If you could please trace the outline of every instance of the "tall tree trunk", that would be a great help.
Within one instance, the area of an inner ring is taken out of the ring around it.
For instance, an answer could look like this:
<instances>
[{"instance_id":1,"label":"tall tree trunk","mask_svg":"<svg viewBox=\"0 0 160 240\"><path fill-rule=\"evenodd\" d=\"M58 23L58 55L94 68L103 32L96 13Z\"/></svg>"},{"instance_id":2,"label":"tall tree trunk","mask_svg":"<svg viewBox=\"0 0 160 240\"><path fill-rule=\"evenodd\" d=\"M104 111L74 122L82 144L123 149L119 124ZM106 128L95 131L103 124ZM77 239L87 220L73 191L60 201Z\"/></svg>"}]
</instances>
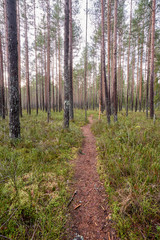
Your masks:
<instances>
[{"instance_id":1,"label":"tall tree trunk","mask_svg":"<svg viewBox=\"0 0 160 240\"><path fill-rule=\"evenodd\" d=\"M73 32L72 27L72 0L69 0L69 15L70 13L69 20L69 60L70 58L69 63L69 69L70 85L70 119L72 120L74 119L73 104L73 52L72 43L73 37L72 30Z\"/></svg>"},{"instance_id":2,"label":"tall tree trunk","mask_svg":"<svg viewBox=\"0 0 160 240\"><path fill-rule=\"evenodd\" d=\"M69 94L69 69L68 65L69 55L69 1L67 0L65 0L65 20L64 37L64 128L69 128Z\"/></svg>"},{"instance_id":3,"label":"tall tree trunk","mask_svg":"<svg viewBox=\"0 0 160 240\"><path fill-rule=\"evenodd\" d=\"M5 118L5 96L4 81L3 65L3 59L2 44L2 36L0 31L0 117L1 115L4 120Z\"/></svg>"},{"instance_id":4,"label":"tall tree trunk","mask_svg":"<svg viewBox=\"0 0 160 240\"><path fill-rule=\"evenodd\" d=\"M133 52L132 67L132 79L131 94L131 109L133 112L134 102L134 79L135 65L135 52ZM135 50L135 47L134 48Z\"/></svg>"},{"instance_id":5,"label":"tall tree trunk","mask_svg":"<svg viewBox=\"0 0 160 240\"><path fill-rule=\"evenodd\" d=\"M47 0L47 121L49 122L51 107L51 98L50 83L50 0Z\"/></svg>"},{"instance_id":6,"label":"tall tree trunk","mask_svg":"<svg viewBox=\"0 0 160 240\"><path fill-rule=\"evenodd\" d=\"M108 42L108 100L109 114L111 114L111 96L110 91L111 91L110 87L111 83L110 74L110 21L111 11L110 4L110 0L108 0L108 5L106 6L108 6L107 21L107 26Z\"/></svg>"},{"instance_id":7,"label":"tall tree trunk","mask_svg":"<svg viewBox=\"0 0 160 240\"><path fill-rule=\"evenodd\" d=\"M118 120L117 117L117 110L118 106L117 101L117 4L118 0L115 0L114 7L114 33L113 50L113 59L114 57L113 66L114 69L113 74L113 91L114 107L114 121L116 122Z\"/></svg>"},{"instance_id":8,"label":"tall tree trunk","mask_svg":"<svg viewBox=\"0 0 160 240\"><path fill-rule=\"evenodd\" d=\"M102 44L101 42L102 46L102 77L103 75L102 79L104 79L105 87L105 101L106 111L108 124L110 124L110 110L109 105L108 92L108 88L106 76L106 72L105 59L105 48L104 33L104 2L105 1L101 0L101 16L102 14L101 26L102 32L101 30L102 34Z\"/></svg>"},{"instance_id":9,"label":"tall tree trunk","mask_svg":"<svg viewBox=\"0 0 160 240\"><path fill-rule=\"evenodd\" d=\"M154 47L155 31L155 14L156 4L156 0L153 0L152 3L152 22L151 39L151 65L150 82L150 118L153 119L154 113Z\"/></svg>"},{"instance_id":10,"label":"tall tree trunk","mask_svg":"<svg viewBox=\"0 0 160 240\"><path fill-rule=\"evenodd\" d=\"M22 110L21 95L21 48L20 33L20 16L19 3L20 5L19 0L17 0L17 33L18 49L18 72L19 88L19 97L20 113L21 118L22 116Z\"/></svg>"},{"instance_id":11,"label":"tall tree trunk","mask_svg":"<svg viewBox=\"0 0 160 240\"><path fill-rule=\"evenodd\" d=\"M138 104L138 93L139 79L139 52L140 38L138 34L138 47L137 58L138 56L137 61L137 78L136 91L136 95L135 108L135 112L137 112Z\"/></svg>"},{"instance_id":12,"label":"tall tree trunk","mask_svg":"<svg viewBox=\"0 0 160 240\"><path fill-rule=\"evenodd\" d=\"M59 24L60 24L58 20L58 53L59 67L59 112L63 111L62 110L62 86L61 71L61 56L60 58L61 54L60 37L60 28Z\"/></svg>"},{"instance_id":13,"label":"tall tree trunk","mask_svg":"<svg viewBox=\"0 0 160 240\"><path fill-rule=\"evenodd\" d=\"M148 45L148 57L147 70L147 74L146 89L146 116L148 119L148 112L149 98L148 100L149 96L148 97L149 93L149 85L150 71L150 64L151 50L151 28L149 32Z\"/></svg>"},{"instance_id":14,"label":"tall tree trunk","mask_svg":"<svg viewBox=\"0 0 160 240\"><path fill-rule=\"evenodd\" d=\"M5 0L6 4L7 25L8 29L8 43L9 63L9 135L11 139L16 139L20 137L20 130L19 111L19 94L18 73L18 60L17 39L17 26L16 19L17 21L16 4L16 0L11 1L9 0Z\"/></svg>"},{"instance_id":15,"label":"tall tree trunk","mask_svg":"<svg viewBox=\"0 0 160 240\"><path fill-rule=\"evenodd\" d=\"M24 2L24 9L25 7L24 11L25 17L24 15L25 19L25 58L26 74L26 80L27 96L27 113L31 114L30 96L30 92L29 79L29 62L28 47L28 26L27 13L26 0Z\"/></svg>"},{"instance_id":16,"label":"tall tree trunk","mask_svg":"<svg viewBox=\"0 0 160 240\"><path fill-rule=\"evenodd\" d=\"M132 15L132 0L131 0L130 13L130 24L129 39L128 54L127 69L127 95L126 110L126 116L128 116L128 108L129 102L128 104L129 92L129 67L130 61L129 63L130 59L130 47L131 33L131 29Z\"/></svg>"},{"instance_id":17,"label":"tall tree trunk","mask_svg":"<svg viewBox=\"0 0 160 240\"><path fill-rule=\"evenodd\" d=\"M141 113L142 101L142 80L143 76L142 71L143 73L143 67L142 69L143 65L143 48L144 36L144 32L143 30L142 37L142 42L141 40L142 44L141 49L141 54L140 67L140 71L139 86L139 110ZM144 22L143 25L144 27Z\"/></svg>"},{"instance_id":18,"label":"tall tree trunk","mask_svg":"<svg viewBox=\"0 0 160 240\"><path fill-rule=\"evenodd\" d=\"M36 44L37 38L37 34L36 19L36 0L34 0L34 23L35 37L35 63L36 77L36 113L38 116L38 107L39 109L38 102L38 79L37 64L37 42Z\"/></svg>"},{"instance_id":19,"label":"tall tree trunk","mask_svg":"<svg viewBox=\"0 0 160 240\"><path fill-rule=\"evenodd\" d=\"M88 45L87 41L88 29L88 0L86 0L86 29L85 44L85 59L84 74L84 97L85 113L85 121L87 121L87 72L88 66L87 68L88 62Z\"/></svg>"}]
</instances>

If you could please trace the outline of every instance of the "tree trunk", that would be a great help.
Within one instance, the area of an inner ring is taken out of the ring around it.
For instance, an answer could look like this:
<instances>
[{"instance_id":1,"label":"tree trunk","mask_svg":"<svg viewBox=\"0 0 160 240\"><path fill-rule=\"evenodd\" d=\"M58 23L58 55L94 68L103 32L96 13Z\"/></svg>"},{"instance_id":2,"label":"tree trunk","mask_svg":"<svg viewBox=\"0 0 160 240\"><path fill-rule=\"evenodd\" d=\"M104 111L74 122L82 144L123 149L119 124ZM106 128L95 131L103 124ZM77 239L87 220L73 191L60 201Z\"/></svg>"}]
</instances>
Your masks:
<instances>
[{"instance_id":1,"label":"tree trunk","mask_svg":"<svg viewBox=\"0 0 160 240\"><path fill-rule=\"evenodd\" d=\"M117 103L117 4L118 0L115 0L114 9L114 34L113 51L113 59L114 57L113 66L114 70L113 71L113 92L114 108L114 121L116 122L118 120L117 117L117 106L118 108Z\"/></svg>"},{"instance_id":2,"label":"tree trunk","mask_svg":"<svg viewBox=\"0 0 160 240\"><path fill-rule=\"evenodd\" d=\"M38 80L37 65L37 42L36 44L37 39L37 35L36 20L36 0L34 0L34 23L35 37L35 63L36 77L36 113L38 116L38 107L39 109L38 102Z\"/></svg>"},{"instance_id":3,"label":"tree trunk","mask_svg":"<svg viewBox=\"0 0 160 240\"><path fill-rule=\"evenodd\" d=\"M106 111L108 124L110 124L110 110L109 105L108 92L108 88L106 76L106 72L105 59L105 48L104 33L104 2L105 1L101 0L101 13L102 17L101 24L102 40L101 45L102 43L102 77L103 75L102 79L104 79L105 87L105 101Z\"/></svg>"},{"instance_id":4,"label":"tree trunk","mask_svg":"<svg viewBox=\"0 0 160 240\"><path fill-rule=\"evenodd\" d=\"M153 119L154 115L154 47L155 31L155 12L156 4L156 0L153 0L152 3L152 22L151 39L151 65L150 82L150 118Z\"/></svg>"},{"instance_id":5,"label":"tree trunk","mask_svg":"<svg viewBox=\"0 0 160 240\"><path fill-rule=\"evenodd\" d=\"M20 110L19 108L20 112L20 116L22 117L22 110L21 95L21 49L20 34L20 16L19 3L20 5L19 0L17 0L17 33L18 49L18 74L19 90L19 100Z\"/></svg>"},{"instance_id":6,"label":"tree trunk","mask_svg":"<svg viewBox=\"0 0 160 240\"><path fill-rule=\"evenodd\" d=\"M50 0L47 0L47 121L49 122L50 115L51 105L51 98L50 83Z\"/></svg>"},{"instance_id":7,"label":"tree trunk","mask_svg":"<svg viewBox=\"0 0 160 240\"><path fill-rule=\"evenodd\" d=\"M135 52L133 52L133 58L132 62L133 60L132 65L132 79L131 94L131 109L133 112L134 102L134 79L135 65ZM135 50L135 47L134 48Z\"/></svg>"},{"instance_id":8,"label":"tree trunk","mask_svg":"<svg viewBox=\"0 0 160 240\"><path fill-rule=\"evenodd\" d=\"M130 16L130 24L129 39L128 54L127 69L127 95L126 110L126 116L128 116L128 108L129 102L128 104L129 90L129 67L130 61L129 63L130 59L130 47L131 33L131 29L132 15L132 0L131 1Z\"/></svg>"},{"instance_id":9,"label":"tree trunk","mask_svg":"<svg viewBox=\"0 0 160 240\"><path fill-rule=\"evenodd\" d=\"M7 25L8 29L8 43L9 63L9 135L11 139L16 139L20 137L20 130L19 111L19 94L18 73L18 60L17 39L17 26L16 19L17 21L16 4L16 0L11 1L9 0L5 0L6 4Z\"/></svg>"},{"instance_id":10,"label":"tree trunk","mask_svg":"<svg viewBox=\"0 0 160 240\"><path fill-rule=\"evenodd\" d=\"M149 102L148 98L149 92L149 85L150 71L150 64L151 50L151 28L149 32L148 45L148 57L147 70L147 74L146 89L146 116L148 119L148 108Z\"/></svg>"},{"instance_id":11,"label":"tree trunk","mask_svg":"<svg viewBox=\"0 0 160 240\"><path fill-rule=\"evenodd\" d=\"M64 37L64 128L69 128L69 94L69 69L68 65L69 55L69 1L67 0L65 0L65 20Z\"/></svg>"},{"instance_id":12,"label":"tree trunk","mask_svg":"<svg viewBox=\"0 0 160 240\"><path fill-rule=\"evenodd\" d=\"M86 34L85 38L86 36L85 43L85 59L84 74L84 97L85 113L85 121L87 121L87 70L88 66L87 68L88 62L88 45L87 40L88 30L87 32L88 28L88 0L86 0Z\"/></svg>"},{"instance_id":13,"label":"tree trunk","mask_svg":"<svg viewBox=\"0 0 160 240\"><path fill-rule=\"evenodd\" d=\"M74 119L73 104L73 54L72 41L73 37L72 30L73 32L72 27L72 0L69 0L69 15L70 13L69 20L69 60L70 58L69 63L69 69L70 85L70 119L72 120Z\"/></svg>"},{"instance_id":14,"label":"tree trunk","mask_svg":"<svg viewBox=\"0 0 160 240\"><path fill-rule=\"evenodd\" d=\"M4 80L3 65L3 59L2 44L2 36L0 31L0 116L2 116L2 119L5 119L5 97L4 84Z\"/></svg>"},{"instance_id":15,"label":"tree trunk","mask_svg":"<svg viewBox=\"0 0 160 240\"><path fill-rule=\"evenodd\" d=\"M139 49L140 39L138 34L138 49L137 58L138 56L137 61L137 80L136 91L136 95L135 108L135 112L137 112L138 104L138 93L139 79Z\"/></svg>"},{"instance_id":16,"label":"tree trunk","mask_svg":"<svg viewBox=\"0 0 160 240\"><path fill-rule=\"evenodd\" d=\"M30 98L30 93L29 78L29 62L28 47L28 30L27 15L26 0L24 2L24 6L25 10L24 8L25 20L25 58L26 74L26 80L27 96L27 113L31 114Z\"/></svg>"}]
</instances>

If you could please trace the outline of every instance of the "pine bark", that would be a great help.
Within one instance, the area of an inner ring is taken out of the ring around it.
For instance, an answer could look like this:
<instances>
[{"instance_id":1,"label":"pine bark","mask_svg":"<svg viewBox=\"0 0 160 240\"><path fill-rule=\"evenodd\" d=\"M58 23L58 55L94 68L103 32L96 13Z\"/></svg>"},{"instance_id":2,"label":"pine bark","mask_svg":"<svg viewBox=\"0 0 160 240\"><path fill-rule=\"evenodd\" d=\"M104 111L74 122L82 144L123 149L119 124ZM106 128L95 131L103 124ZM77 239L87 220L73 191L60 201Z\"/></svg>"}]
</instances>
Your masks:
<instances>
[{"instance_id":1,"label":"pine bark","mask_svg":"<svg viewBox=\"0 0 160 240\"><path fill-rule=\"evenodd\" d=\"M114 32L113 49L113 60L114 58L113 65L113 92L114 108L114 121L116 122L118 120L117 115L118 106L117 101L118 103L117 99L118 101L117 94L117 6L118 0L115 0L114 7Z\"/></svg>"},{"instance_id":2,"label":"pine bark","mask_svg":"<svg viewBox=\"0 0 160 240\"><path fill-rule=\"evenodd\" d=\"M34 31L35 37L35 64L36 78L36 113L38 116L38 107L39 109L38 100L38 77L37 62L37 42L36 44L37 38L37 33L36 18L36 0L34 0L34 29L35 33Z\"/></svg>"},{"instance_id":3,"label":"pine bark","mask_svg":"<svg viewBox=\"0 0 160 240\"><path fill-rule=\"evenodd\" d=\"M25 17L24 15L25 19L25 59L26 75L26 81L27 97L27 113L31 114L30 96L30 91L29 76L29 61L28 46L28 26L27 13L26 0L24 2L24 9L25 7L24 11Z\"/></svg>"},{"instance_id":4,"label":"pine bark","mask_svg":"<svg viewBox=\"0 0 160 240\"><path fill-rule=\"evenodd\" d=\"M147 74L146 89L146 116L148 119L148 113L149 99L149 85L150 71L150 63L151 49L151 28L149 32L148 45L148 57L147 70Z\"/></svg>"},{"instance_id":5,"label":"pine bark","mask_svg":"<svg viewBox=\"0 0 160 240\"><path fill-rule=\"evenodd\" d=\"M51 107L51 98L50 83L50 0L47 0L47 121L49 122Z\"/></svg>"},{"instance_id":6,"label":"pine bark","mask_svg":"<svg viewBox=\"0 0 160 240\"><path fill-rule=\"evenodd\" d=\"M69 56L69 1L67 0L65 0L65 20L64 37L64 128L69 128L69 94L69 68L68 64Z\"/></svg>"},{"instance_id":7,"label":"pine bark","mask_svg":"<svg viewBox=\"0 0 160 240\"><path fill-rule=\"evenodd\" d=\"M0 31L0 117L1 115L2 119L5 119L5 94L4 83L4 79L3 64L3 59L2 44L2 36Z\"/></svg>"},{"instance_id":8,"label":"pine bark","mask_svg":"<svg viewBox=\"0 0 160 240\"><path fill-rule=\"evenodd\" d=\"M153 119L154 115L154 47L155 31L155 14L156 4L156 0L153 0L152 3L152 21L151 38L151 64L150 81L150 118Z\"/></svg>"},{"instance_id":9,"label":"pine bark","mask_svg":"<svg viewBox=\"0 0 160 240\"><path fill-rule=\"evenodd\" d=\"M87 69L88 67L87 68L88 63L87 65L88 59L88 45L87 41L88 29L88 0L86 0L86 28L85 43L85 59L84 74L84 97L85 113L85 121L87 121Z\"/></svg>"},{"instance_id":10,"label":"pine bark","mask_svg":"<svg viewBox=\"0 0 160 240\"><path fill-rule=\"evenodd\" d=\"M101 42L102 46L102 77L103 75L102 79L104 80L105 88L105 101L106 111L108 124L110 124L110 112L109 103L108 92L108 88L106 74L105 58L105 47L104 32L104 2L105 1L101 0L101 12L102 16L101 25L102 38Z\"/></svg>"},{"instance_id":11,"label":"pine bark","mask_svg":"<svg viewBox=\"0 0 160 240\"><path fill-rule=\"evenodd\" d=\"M19 0L17 0L17 33L18 49L18 74L19 90L19 97L20 113L21 118L22 116L22 107L21 92L21 48L20 33L20 17Z\"/></svg>"},{"instance_id":12,"label":"pine bark","mask_svg":"<svg viewBox=\"0 0 160 240\"><path fill-rule=\"evenodd\" d=\"M19 110L19 94L18 73L18 60L17 39L17 23L16 0L5 0L6 4L7 25L8 29L8 38L9 67L9 135L11 139L16 139L20 137L20 131Z\"/></svg>"},{"instance_id":13,"label":"pine bark","mask_svg":"<svg viewBox=\"0 0 160 240\"><path fill-rule=\"evenodd\" d=\"M72 25L72 0L69 0L69 70L70 86L70 119L72 120L74 119L73 104L73 48L72 44L73 39L73 35L72 30L73 32Z\"/></svg>"},{"instance_id":14,"label":"pine bark","mask_svg":"<svg viewBox=\"0 0 160 240\"><path fill-rule=\"evenodd\" d=\"M128 53L127 68L127 95L126 110L126 116L128 116L128 108L129 102L128 104L129 100L128 97L129 99L129 71L130 57L130 48L131 34L131 29L132 15L132 0L131 1L130 16L130 24L129 39Z\"/></svg>"}]
</instances>

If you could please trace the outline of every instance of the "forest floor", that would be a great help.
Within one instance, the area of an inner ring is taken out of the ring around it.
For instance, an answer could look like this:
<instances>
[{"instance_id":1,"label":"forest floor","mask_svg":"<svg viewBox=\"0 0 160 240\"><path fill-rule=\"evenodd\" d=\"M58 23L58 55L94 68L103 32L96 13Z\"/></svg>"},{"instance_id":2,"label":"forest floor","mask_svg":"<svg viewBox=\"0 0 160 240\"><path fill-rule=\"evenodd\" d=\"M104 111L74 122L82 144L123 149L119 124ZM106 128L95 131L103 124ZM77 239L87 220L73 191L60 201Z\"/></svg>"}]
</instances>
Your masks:
<instances>
[{"instance_id":1,"label":"forest floor","mask_svg":"<svg viewBox=\"0 0 160 240\"><path fill-rule=\"evenodd\" d=\"M92 117L89 117L89 124L82 127L82 131L84 136L84 140L82 148L80 151L75 164L75 173L73 186L74 192L72 201L70 204L70 215L71 222L69 227L70 231L69 235L69 239L102 240L109 240L118 239L116 236L115 230L112 228L111 223L112 222L111 215L108 205L107 198L103 184L100 180L97 170L97 162L96 141L91 131L91 126L93 122Z\"/></svg>"}]
</instances>

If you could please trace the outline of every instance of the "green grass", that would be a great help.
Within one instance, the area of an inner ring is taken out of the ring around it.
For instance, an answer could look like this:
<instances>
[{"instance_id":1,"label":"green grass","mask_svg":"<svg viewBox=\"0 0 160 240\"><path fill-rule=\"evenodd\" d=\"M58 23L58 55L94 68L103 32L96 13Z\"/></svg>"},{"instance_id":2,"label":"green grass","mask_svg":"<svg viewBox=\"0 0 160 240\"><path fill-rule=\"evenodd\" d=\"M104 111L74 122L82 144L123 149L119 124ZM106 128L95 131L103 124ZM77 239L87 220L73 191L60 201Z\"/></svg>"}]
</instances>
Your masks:
<instances>
[{"instance_id":1,"label":"green grass","mask_svg":"<svg viewBox=\"0 0 160 240\"><path fill-rule=\"evenodd\" d=\"M115 224L118 234L121 239L129 239L133 240L142 239L160 239L160 118L160 114L158 111L155 125L151 119L146 120L144 113L130 113L128 118L125 117L125 113L124 112L118 115L118 123L112 123L108 128L107 123L106 116L104 115L101 122L96 121L92 128L93 132L96 136L97 140L97 148L99 156L99 161L98 165L99 173L105 184L106 191L108 192L110 205L112 210L112 219Z\"/></svg>"},{"instance_id":2,"label":"green grass","mask_svg":"<svg viewBox=\"0 0 160 240\"><path fill-rule=\"evenodd\" d=\"M69 186L73 171L70 160L74 159L76 154L82 143L82 134L80 128L84 124L84 112L76 110L75 117L75 121L71 122L69 130L63 130L63 117L62 113L52 113L51 119L49 125L47 122L47 114L40 111L38 117L33 110L31 117L25 113L21 121L21 139L17 141L10 141L9 137L8 120L0 120L0 234L11 239L17 240L31 239L34 235L34 239L61 239L65 231L66 215L67 204L69 200Z\"/></svg>"}]
</instances>

